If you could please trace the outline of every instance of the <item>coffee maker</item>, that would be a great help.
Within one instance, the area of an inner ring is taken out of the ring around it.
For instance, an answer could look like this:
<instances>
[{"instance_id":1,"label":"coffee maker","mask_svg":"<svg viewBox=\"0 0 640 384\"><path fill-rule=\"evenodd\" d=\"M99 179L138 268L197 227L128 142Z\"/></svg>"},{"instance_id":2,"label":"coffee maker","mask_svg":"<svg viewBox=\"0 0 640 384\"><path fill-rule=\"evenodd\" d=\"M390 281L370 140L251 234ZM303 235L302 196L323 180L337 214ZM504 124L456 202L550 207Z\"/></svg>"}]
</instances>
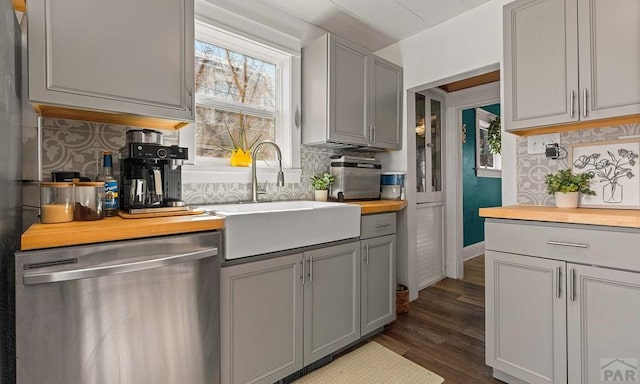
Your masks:
<instances>
[{"instance_id":1,"label":"coffee maker","mask_svg":"<svg viewBox=\"0 0 640 384\"><path fill-rule=\"evenodd\" d=\"M120 151L119 155L120 163L120 209L130 214L165 212L184 211L188 209L182 200L181 183L181 167L184 161L188 159L188 148L175 145L167 146L151 143L127 143Z\"/></svg>"}]
</instances>

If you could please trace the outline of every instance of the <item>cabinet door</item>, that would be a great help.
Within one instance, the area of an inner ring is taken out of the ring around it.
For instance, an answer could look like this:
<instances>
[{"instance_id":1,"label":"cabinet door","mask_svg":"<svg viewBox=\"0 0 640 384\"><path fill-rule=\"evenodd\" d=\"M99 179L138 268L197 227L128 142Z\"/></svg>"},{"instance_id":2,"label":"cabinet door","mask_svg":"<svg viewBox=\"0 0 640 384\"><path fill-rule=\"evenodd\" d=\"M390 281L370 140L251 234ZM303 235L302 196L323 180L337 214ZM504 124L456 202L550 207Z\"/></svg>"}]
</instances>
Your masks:
<instances>
[{"instance_id":1,"label":"cabinet door","mask_svg":"<svg viewBox=\"0 0 640 384\"><path fill-rule=\"evenodd\" d=\"M443 126L445 128L445 100L443 96L432 92L426 91L416 95L416 127L415 131L416 145L416 198L418 203L444 201L444 151L445 147Z\"/></svg>"},{"instance_id":2,"label":"cabinet door","mask_svg":"<svg viewBox=\"0 0 640 384\"><path fill-rule=\"evenodd\" d=\"M273 383L303 368L302 351L303 303L302 254L298 254L222 268L221 273L221 380L222 384L237 383Z\"/></svg>"},{"instance_id":3,"label":"cabinet door","mask_svg":"<svg viewBox=\"0 0 640 384\"><path fill-rule=\"evenodd\" d=\"M320 249L304 253L307 267L307 282L305 286L304 307L304 364L307 365L359 339L360 335L360 241Z\"/></svg>"},{"instance_id":4,"label":"cabinet door","mask_svg":"<svg viewBox=\"0 0 640 384\"><path fill-rule=\"evenodd\" d=\"M371 147L389 149L401 149L402 145L402 68L379 57L372 55L371 60L372 65L370 87L370 119L372 127Z\"/></svg>"},{"instance_id":5,"label":"cabinet door","mask_svg":"<svg viewBox=\"0 0 640 384\"><path fill-rule=\"evenodd\" d=\"M637 329L640 322L640 274L581 265L568 264L569 277L568 326L568 371L570 384L610 382L638 382L638 364L640 360L640 334Z\"/></svg>"},{"instance_id":6,"label":"cabinet door","mask_svg":"<svg viewBox=\"0 0 640 384\"><path fill-rule=\"evenodd\" d=\"M416 264L418 284L418 289L421 290L431 285L445 277L444 248L444 206L441 202L434 204L417 204L416 208L417 224L417 260Z\"/></svg>"},{"instance_id":7,"label":"cabinet door","mask_svg":"<svg viewBox=\"0 0 640 384\"><path fill-rule=\"evenodd\" d=\"M485 260L486 280L486 357L487 365L531 384L546 383L566 383L567 376L566 347L566 308L565 277L566 263L558 261L491 251L487 251Z\"/></svg>"},{"instance_id":8,"label":"cabinet door","mask_svg":"<svg viewBox=\"0 0 640 384\"><path fill-rule=\"evenodd\" d=\"M127 0L37 0L29 3L29 98L33 103L53 104L82 109L100 110L193 121L192 97L194 66L194 1L184 0L141 0L134 3Z\"/></svg>"},{"instance_id":9,"label":"cabinet door","mask_svg":"<svg viewBox=\"0 0 640 384\"><path fill-rule=\"evenodd\" d=\"M329 139L336 142L358 145L366 145L370 144L369 135L368 96L369 53L344 39L331 35L329 41Z\"/></svg>"},{"instance_id":10,"label":"cabinet door","mask_svg":"<svg viewBox=\"0 0 640 384\"><path fill-rule=\"evenodd\" d=\"M640 33L640 3L636 0L618 0L613 2L606 0L580 0L578 9L580 64L579 70L580 74L581 120L588 120L640 113Z\"/></svg>"},{"instance_id":11,"label":"cabinet door","mask_svg":"<svg viewBox=\"0 0 640 384\"><path fill-rule=\"evenodd\" d=\"M361 335L364 336L395 320L395 269L396 235L389 235L361 241L361 257L362 261L361 280Z\"/></svg>"},{"instance_id":12,"label":"cabinet door","mask_svg":"<svg viewBox=\"0 0 640 384\"><path fill-rule=\"evenodd\" d=\"M505 127L506 131L531 127L578 121L578 83L577 0L519 0L504 6L504 105Z\"/></svg>"}]
</instances>

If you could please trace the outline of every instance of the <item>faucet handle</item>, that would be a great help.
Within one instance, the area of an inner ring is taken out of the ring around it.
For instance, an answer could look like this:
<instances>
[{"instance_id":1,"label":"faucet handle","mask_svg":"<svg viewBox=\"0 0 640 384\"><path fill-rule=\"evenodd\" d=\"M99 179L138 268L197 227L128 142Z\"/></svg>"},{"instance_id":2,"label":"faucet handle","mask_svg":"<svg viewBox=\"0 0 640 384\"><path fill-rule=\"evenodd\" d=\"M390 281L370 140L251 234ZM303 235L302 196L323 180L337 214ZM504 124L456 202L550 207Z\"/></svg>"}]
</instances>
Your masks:
<instances>
[{"instance_id":1,"label":"faucet handle","mask_svg":"<svg viewBox=\"0 0 640 384\"><path fill-rule=\"evenodd\" d=\"M257 193L260 194L266 194L267 184L268 184L268 180L265 180L264 184L263 184L262 188L258 187L257 189Z\"/></svg>"}]
</instances>

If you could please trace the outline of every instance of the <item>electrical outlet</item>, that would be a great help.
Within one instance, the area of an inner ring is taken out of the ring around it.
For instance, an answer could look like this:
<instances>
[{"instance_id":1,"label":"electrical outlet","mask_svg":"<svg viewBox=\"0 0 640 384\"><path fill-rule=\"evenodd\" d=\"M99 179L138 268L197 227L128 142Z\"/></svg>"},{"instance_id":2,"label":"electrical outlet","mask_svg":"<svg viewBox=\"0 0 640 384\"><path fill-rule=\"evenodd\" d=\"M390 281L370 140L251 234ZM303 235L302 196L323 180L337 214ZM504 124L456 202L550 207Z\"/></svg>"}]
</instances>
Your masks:
<instances>
[{"instance_id":1,"label":"electrical outlet","mask_svg":"<svg viewBox=\"0 0 640 384\"><path fill-rule=\"evenodd\" d=\"M537 135L527 137L527 150L528 154L544 154L546 149L546 145L554 143L560 143L560 133L551 133L553 134Z\"/></svg>"}]
</instances>

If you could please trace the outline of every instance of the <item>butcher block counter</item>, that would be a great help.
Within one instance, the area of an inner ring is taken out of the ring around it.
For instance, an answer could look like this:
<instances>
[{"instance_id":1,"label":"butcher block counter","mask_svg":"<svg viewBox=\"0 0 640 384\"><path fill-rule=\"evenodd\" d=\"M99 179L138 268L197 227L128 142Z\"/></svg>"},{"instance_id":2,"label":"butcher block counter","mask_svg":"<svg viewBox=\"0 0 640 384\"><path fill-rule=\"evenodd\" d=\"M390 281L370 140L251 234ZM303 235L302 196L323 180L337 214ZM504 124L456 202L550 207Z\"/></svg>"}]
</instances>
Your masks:
<instances>
[{"instance_id":1,"label":"butcher block counter","mask_svg":"<svg viewBox=\"0 0 640 384\"><path fill-rule=\"evenodd\" d=\"M224 218L203 214L195 215L149 218L124 219L119 217L108 217L102 220L90 221L75 221L67 223L53 224L34 224L24 232L21 238L21 251L77 245L150 237L194 232L220 230L224 229ZM383 200L373 200L371 201L363 201L347 202L351 204L356 204L360 206L362 215L399 211L407 206L407 201Z\"/></svg>"},{"instance_id":2,"label":"butcher block counter","mask_svg":"<svg viewBox=\"0 0 640 384\"><path fill-rule=\"evenodd\" d=\"M379 213L392 212L398 211L404 209L407 205L407 201L397 200L372 200L370 201L349 201L348 204L355 204L360 205L361 209L361 214L363 215Z\"/></svg>"},{"instance_id":3,"label":"butcher block counter","mask_svg":"<svg viewBox=\"0 0 640 384\"><path fill-rule=\"evenodd\" d=\"M510 219L575 224L580 224L623 227L636 228L640 228L640 210L597 209L591 208L560 209L553 206L537 206L518 205L502 207L480 208L479 215L486 218Z\"/></svg>"},{"instance_id":4,"label":"butcher block counter","mask_svg":"<svg viewBox=\"0 0 640 384\"><path fill-rule=\"evenodd\" d=\"M191 215L153 218L125 219L118 217L108 217L102 220L90 221L75 221L67 223L51 224L34 224L21 235L21 251L29 250L76 245L167 235L206 231L220 230L224 228L224 218L204 214L200 215Z\"/></svg>"}]
</instances>

